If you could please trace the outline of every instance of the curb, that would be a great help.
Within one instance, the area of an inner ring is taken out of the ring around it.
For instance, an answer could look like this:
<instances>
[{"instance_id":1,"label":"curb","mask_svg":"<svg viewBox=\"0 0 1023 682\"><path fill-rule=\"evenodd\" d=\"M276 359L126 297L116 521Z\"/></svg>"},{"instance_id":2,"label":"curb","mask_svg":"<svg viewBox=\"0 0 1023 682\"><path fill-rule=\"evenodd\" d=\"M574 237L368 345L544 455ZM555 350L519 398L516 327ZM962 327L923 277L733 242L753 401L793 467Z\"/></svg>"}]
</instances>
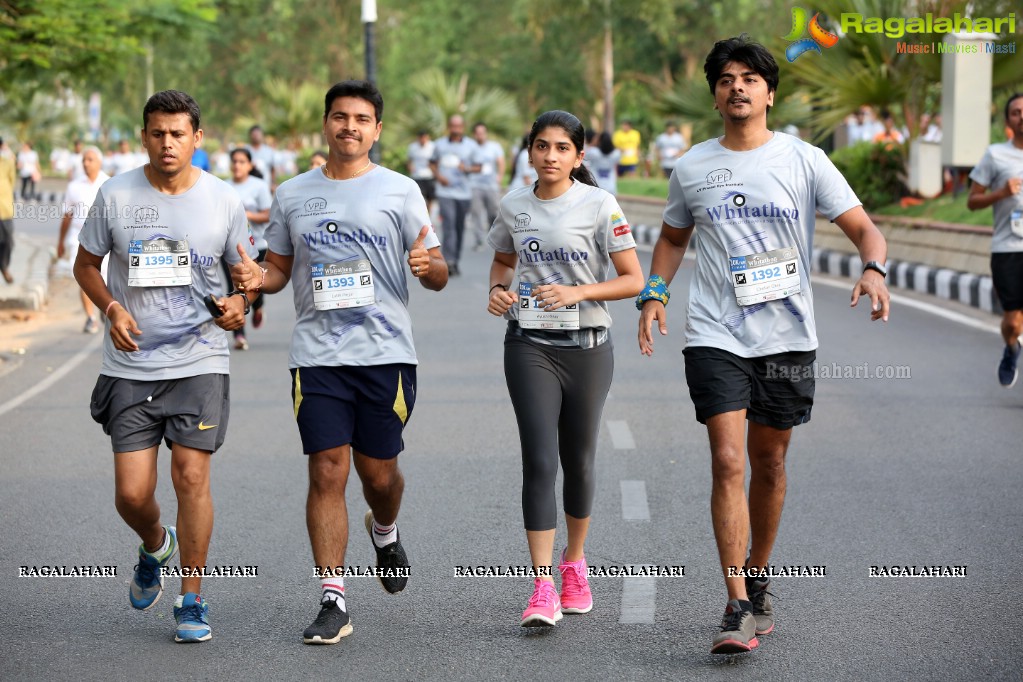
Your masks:
<instances>
[{"instance_id":1,"label":"curb","mask_svg":"<svg viewBox=\"0 0 1023 682\"><path fill-rule=\"evenodd\" d=\"M957 302L994 314L1001 314L1002 310L989 277L921 264L890 259L887 263L889 274L888 280L889 286L918 292ZM863 267L858 255L819 249L814 249L811 266L818 272L846 277L856 277Z\"/></svg>"},{"instance_id":2,"label":"curb","mask_svg":"<svg viewBox=\"0 0 1023 682\"><path fill-rule=\"evenodd\" d=\"M20 284L20 289L7 295L0 295L0 309L15 309L37 311L42 310L47 299L49 286L49 272L51 257L50 248L36 244L31 244L32 251L27 260L29 276ZM24 238L19 244L25 244Z\"/></svg>"},{"instance_id":3,"label":"curb","mask_svg":"<svg viewBox=\"0 0 1023 682\"><path fill-rule=\"evenodd\" d=\"M889 259L887 263L889 273L888 280L889 287L905 289L935 296L942 299L954 301L996 315L1001 315L1002 308L993 287L991 277L930 266L923 264ZM813 271L845 277L856 277L863 267L858 255L822 249L814 249L811 260ZM631 227L637 244L652 246L661 228L641 224Z\"/></svg>"}]
</instances>

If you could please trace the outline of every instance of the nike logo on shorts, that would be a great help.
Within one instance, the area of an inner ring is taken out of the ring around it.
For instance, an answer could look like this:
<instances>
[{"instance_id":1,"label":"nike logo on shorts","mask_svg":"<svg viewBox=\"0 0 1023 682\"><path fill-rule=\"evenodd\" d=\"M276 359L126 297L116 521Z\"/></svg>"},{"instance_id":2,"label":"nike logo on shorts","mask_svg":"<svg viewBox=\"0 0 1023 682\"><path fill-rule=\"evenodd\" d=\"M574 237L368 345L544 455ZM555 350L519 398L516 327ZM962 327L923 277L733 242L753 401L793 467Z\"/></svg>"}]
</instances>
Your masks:
<instances>
[{"instance_id":1,"label":"nike logo on shorts","mask_svg":"<svg viewBox=\"0 0 1023 682\"><path fill-rule=\"evenodd\" d=\"M199 431L203 431L217 427L217 425L205 425L201 420L198 426Z\"/></svg>"}]
</instances>

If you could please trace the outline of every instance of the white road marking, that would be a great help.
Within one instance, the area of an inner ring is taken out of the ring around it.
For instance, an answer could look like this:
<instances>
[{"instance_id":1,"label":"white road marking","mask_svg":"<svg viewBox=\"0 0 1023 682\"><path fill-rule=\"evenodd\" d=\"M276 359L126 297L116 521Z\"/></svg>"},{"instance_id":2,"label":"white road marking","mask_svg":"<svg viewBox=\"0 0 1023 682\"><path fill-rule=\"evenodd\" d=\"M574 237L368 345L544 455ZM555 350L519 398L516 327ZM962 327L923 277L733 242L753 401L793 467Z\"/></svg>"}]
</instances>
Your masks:
<instances>
[{"instance_id":1,"label":"white road marking","mask_svg":"<svg viewBox=\"0 0 1023 682\"><path fill-rule=\"evenodd\" d=\"M0 404L0 416L18 407L55 384L79 365L102 343L102 334L96 336L77 353L65 363L40 382L20 396Z\"/></svg>"},{"instance_id":2,"label":"white road marking","mask_svg":"<svg viewBox=\"0 0 1023 682\"><path fill-rule=\"evenodd\" d=\"M612 439L614 449L635 449L636 447L633 437L626 421L622 420L607 420L607 427Z\"/></svg>"},{"instance_id":3,"label":"white road marking","mask_svg":"<svg viewBox=\"0 0 1023 682\"><path fill-rule=\"evenodd\" d=\"M644 576L624 577L619 624L654 624L654 619L656 596L656 578Z\"/></svg>"},{"instance_id":4,"label":"white road marking","mask_svg":"<svg viewBox=\"0 0 1023 682\"><path fill-rule=\"evenodd\" d=\"M896 293L891 293L891 302L896 305L917 309L956 323L979 330L994 333L1000 335L1000 325L992 323L988 323L954 311L944 309L936 305L902 296ZM851 280L831 278L815 273L812 278L812 284L820 283L835 288L845 289L850 293L855 282ZM864 306L864 302L861 300L856 307ZM867 299L865 307L869 307L869 299Z\"/></svg>"},{"instance_id":5,"label":"white road marking","mask_svg":"<svg viewBox=\"0 0 1023 682\"><path fill-rule=\"evenodd\" d=\"M641 480L620 480L622 504L622 516L624 520L633 521L650 521L650 516L645 481Z\"/></svg>"}]
</instances>

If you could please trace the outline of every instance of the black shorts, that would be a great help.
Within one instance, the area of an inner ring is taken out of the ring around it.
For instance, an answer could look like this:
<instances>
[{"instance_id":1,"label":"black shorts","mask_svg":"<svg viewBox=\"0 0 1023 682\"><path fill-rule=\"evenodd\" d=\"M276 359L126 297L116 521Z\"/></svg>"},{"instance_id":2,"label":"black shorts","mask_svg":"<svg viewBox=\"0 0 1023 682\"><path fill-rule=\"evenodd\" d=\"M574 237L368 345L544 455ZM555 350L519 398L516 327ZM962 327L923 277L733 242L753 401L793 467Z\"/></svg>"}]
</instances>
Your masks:
<instances>
[{"instance_id":1,"label":"black shorts","mask_svg":"<svg viewBox=\"0 0 1023 682\"><path fill-rule=\"evenodd\" d=\"M1007 252L1003 253L991 253L992 283L1004 311L1013 311L1023 309L1023 252Z\"/></svg>"},{"instance_id":2,"label":"black shorts","mask_svg":"<svg viewBox=\"0 0 1023 682\"><path fill-rule=\"evenodd\" d=\"M371 366L307 367L291 369L293 404L305 455L351 444L357 452L376 459L393 459L403 450L402 431L415 405L416 387L416 367L407 363Z\"/></svg>"},{"instance_id":3,"label":"black shorts","mask_svg":"<svg viewBox=\"0 0 1023 682\"><path fill-rule=\"evenodd\" d=\"M784 430L809 421L813 401L815 385L813 367L816 357L816 351L795 351L753 358L744 358L720 349L709 347L689 347L684 350L686 379L696 410L697 420L701 423L718 414L745 409L747 420Z\"/></svg>"},{"instance_id":4,"label":"black shorts","mask_svg":"<svg viewBox=\"0 0 1023 682\"><path fill-rule=\"evenodd\" d=\"M436 190L436 181L433 179L415 179L416 184L418 185L425 200L428 202L434 201L436 197L435 188Z\"/></svg>"},{"instance_id":5,"label":"black shorts","mask_svg":"<svg viewBox=\"0 0 1023 682\"><path fill-rule=\"evenodd\" d=\"M229 416L229 376L225 374L204 374L186 378L154 381L144 381L100 375L92 394L90 408L93 419L102 425L105 433L110 435L114 452L119 453L143 450L158 445L163 438L169 448L173 442L193 449L215 452L224 442Z\"/></svg>"}]
</instances>

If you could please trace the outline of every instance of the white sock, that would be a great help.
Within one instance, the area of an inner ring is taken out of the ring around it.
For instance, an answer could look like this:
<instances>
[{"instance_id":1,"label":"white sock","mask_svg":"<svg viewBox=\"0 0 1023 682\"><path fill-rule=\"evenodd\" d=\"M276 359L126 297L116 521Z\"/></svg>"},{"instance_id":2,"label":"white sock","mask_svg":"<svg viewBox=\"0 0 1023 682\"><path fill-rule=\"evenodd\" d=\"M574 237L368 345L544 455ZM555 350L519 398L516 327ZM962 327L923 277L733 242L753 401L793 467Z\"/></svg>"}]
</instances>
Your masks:
<instances>
[{"instance_id":1,"label":"white sock","mask_svg":"<svg viewBox=\"0 0 1023 682\"><path fill-rule=\"evenodd\" d=\"M382 548L397 541L398 538L396 526L396 522L388 526L380 525L374 518L372 528L373 528L372 537L374 543L377 548Z\"/></svg>"},{"instance_id":2,"label":"white sock","mask_svg":"<svg viewBox=\"0 0 1023 682\"><path fill-rule=\"evenodd\" d=\"M326 600L334 601L342 611L346 611L343 581L343 577L325 577L320 579L322 592L321 603Z\"/></svg>"},{"instance_id":3,"label":"white sock","mask_svg":"<svg viewBox=\"0 0 1023 682\"><path fill-rule=\"evenodd\" d=\"M152 552L145 551L154 557L161 558L166 554L170 547L170 533L164 528L164 537L163 542L159 548Z\"/></svg>"}]
</instances>

